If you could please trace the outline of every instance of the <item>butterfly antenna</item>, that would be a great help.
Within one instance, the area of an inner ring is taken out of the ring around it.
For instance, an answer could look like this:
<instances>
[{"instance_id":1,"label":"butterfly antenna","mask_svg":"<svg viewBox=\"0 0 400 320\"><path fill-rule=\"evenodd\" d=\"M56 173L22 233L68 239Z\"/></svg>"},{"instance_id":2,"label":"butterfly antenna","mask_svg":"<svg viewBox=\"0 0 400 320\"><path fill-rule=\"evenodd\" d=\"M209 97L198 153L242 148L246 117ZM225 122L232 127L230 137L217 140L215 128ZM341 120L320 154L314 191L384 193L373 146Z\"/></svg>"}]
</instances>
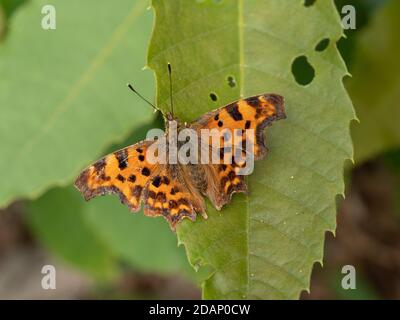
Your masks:
<instances>
[{"instance_id":1,"label":"butterfly antenna","mask_svg":"<svg viewBox=\"0 0 400 320\"><path fill-rule=\"evenodd\" d=\"M138 91L137 92L129 82L127 85L129 89L130 89L139 97L144 101L150 105L155 111L159 111L158 110L155 105L142 96Z\"/></svg>"},{"instance_id":2,"label":"butterfly antenna","mask_svg":"<svg viewBox=\"0 0 400 320\"><path fill-rule=\"evenodd\" d=\"M170 97L171 113L173 117L174 114L173 106L172 89L172 78L171 65L168 61L168 70L170 86Z\"/></svg>"}]
</instances>

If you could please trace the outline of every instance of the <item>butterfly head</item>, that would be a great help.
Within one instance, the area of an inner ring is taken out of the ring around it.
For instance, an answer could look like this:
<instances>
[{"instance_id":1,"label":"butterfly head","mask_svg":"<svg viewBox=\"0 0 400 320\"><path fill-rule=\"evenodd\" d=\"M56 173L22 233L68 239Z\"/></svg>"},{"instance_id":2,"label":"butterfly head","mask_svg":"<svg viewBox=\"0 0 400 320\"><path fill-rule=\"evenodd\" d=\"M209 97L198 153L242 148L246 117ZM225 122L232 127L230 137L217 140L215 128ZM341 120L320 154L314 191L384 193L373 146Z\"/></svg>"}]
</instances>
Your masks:
<instances>
[{"instance_id":1,"label":"butterfly head","mask_svg":"<svg viewBox=\"0 0 400 320\"><path fill-rule=\"evenodd\" d=\"M176 120L172 113L173 112L165 112L167 113L163 114L166 120L167 121L171 121Z\"/></svg>"}]
</instances>

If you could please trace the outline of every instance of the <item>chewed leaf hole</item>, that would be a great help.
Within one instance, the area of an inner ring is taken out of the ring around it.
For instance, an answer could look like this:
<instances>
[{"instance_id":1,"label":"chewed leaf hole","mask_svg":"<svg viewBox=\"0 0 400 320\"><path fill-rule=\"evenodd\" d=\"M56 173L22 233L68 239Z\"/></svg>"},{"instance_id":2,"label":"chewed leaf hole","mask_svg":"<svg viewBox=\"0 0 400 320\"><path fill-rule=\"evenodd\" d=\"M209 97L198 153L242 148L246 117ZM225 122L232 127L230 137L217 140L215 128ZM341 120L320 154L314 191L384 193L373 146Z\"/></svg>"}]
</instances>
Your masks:
<instances>
[{"instance_id":1,"label":"chewed leaf hole","mask_svg":"<svg viewBox=\"0 0 400 320\"><path fill-rule=\"evenodd\" d=\"M304 86L310 84L313 80L315 76L315 71L311 64L308 61L306 56L299 56L293 61L292 66L292 73L297 83Z\"/></svg>"},{"instance_id":2,"label":"chewed leaf hole","mask_svg":"<svg viewBox=\"0 0 400 320\"><path fill-rule=\"evenodd\" d=\"M236 86L236 81L234 77L232 76L229 76L227 77L228 85L232 88Z\"/></svg>"},{"instance_id":3,"label":"chewed leaf hole","mask_svg":"<svg viewBox=\"0 0 400 320\"><path fill-rule=\"evenodd\" d=\"M315 50L319 52L321 52L325 50L329 45L330 41L329 38L326 38L322 40L316 45Z\"/></svg>"},{"instance_id":4,"label":"chewed leaf hole","mask_svg":"<svg viewBox=\"0 0 400 320\"><path fill-rule=\"evenodd\" d=\"M317 1L315 0L305 0L304 2L304 6L307 7L311 7L309 6L315 5L313 4Z\"/></svg>"},{"instance_id":5,"label":"chewed leaf hole","mask_svg":"<svg viewBox=\"0 0 400 320\"><path fill-rule=\"evenodd\" d=\"M210 97L212 101L217 101L218 98L216 94L214 93L210 93Z\"/></svg>"}]
</instances>

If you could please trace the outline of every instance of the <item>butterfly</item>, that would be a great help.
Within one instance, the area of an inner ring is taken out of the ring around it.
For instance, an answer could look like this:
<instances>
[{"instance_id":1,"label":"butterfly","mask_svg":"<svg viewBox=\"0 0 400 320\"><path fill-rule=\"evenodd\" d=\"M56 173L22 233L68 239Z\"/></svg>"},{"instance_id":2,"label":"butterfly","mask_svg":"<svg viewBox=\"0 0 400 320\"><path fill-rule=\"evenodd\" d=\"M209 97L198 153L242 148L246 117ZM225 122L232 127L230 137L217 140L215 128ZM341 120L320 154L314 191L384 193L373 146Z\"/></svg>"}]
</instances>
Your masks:
<instances>
[{"instance_id":1,"label":"butterfly","mask_svg":"<svg viewBox=\"0 0 400 320\"><path fill-rule=\"evenodd\" d=\"M240 192L248 193L248 189L243 175L238 174L238 170L246 164L235 159L233 148L226 147L218 148L220 163L213 163L159 163L149 160L148 152L159 140L142 140L135 144L109 154L83 170L76 180L75 185L87 201L97 196L113 193L119 195L121 202L129 207L132 212L140 210L143 201L145 216L163 216L169 223L173 232L178 222L185 218L195 221L197 214L207 218L205 202L203 197L207 197L218 211L230 201L233 193ZM169 112L164 115L167 130L165 134L164 146L167 154L171 153L169 140L173 123L177 128L178 133L184 129L189 129L201 136L201 130L206 129L225 133L220 136L223 142L226 132L233 134L241 133L241 145L238 149L245 153L243 145L252 144L252 155L255 161L264 157L267 153L264 136L264 129L275 121L286 118L285 112L284 99L280 94L261 94L236 101L218 109L208 112L189 124L181 122L173 116L173 111ZM147 102L152 105L130 86L131 89ZM200 149L204 151L204 140L200 145ZM251 133L243 135L246 130ZM172 97L171 108L173 110ZM168 64L170 75L171 70Z\"/></svg>"}]
</instances>

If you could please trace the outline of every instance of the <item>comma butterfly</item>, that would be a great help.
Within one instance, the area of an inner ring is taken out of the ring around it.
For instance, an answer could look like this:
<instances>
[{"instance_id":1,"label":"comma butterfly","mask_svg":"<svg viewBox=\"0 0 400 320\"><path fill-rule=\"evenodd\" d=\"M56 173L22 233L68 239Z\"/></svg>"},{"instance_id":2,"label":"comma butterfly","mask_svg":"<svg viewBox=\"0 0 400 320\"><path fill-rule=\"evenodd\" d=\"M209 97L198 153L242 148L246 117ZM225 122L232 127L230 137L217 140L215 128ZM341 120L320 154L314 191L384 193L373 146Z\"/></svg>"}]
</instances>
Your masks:
<instances>
[{"instance_id":1,"label":"comma butterfly","mask_svg":"<svg viewBox=\"0 0 400 320\"><path fill-rule=\"evenodd\" d=\"M236 192L242 192L247 193L247 187L243 175L238 174L238 169L245 165L233 156L234 151L230 147L218 148L221 163L155 163L149 160L147 152L156 140L144 140L108 155L88 167L78 176L75 185L87 200L100 195L115 193L119 195L122 203L128 206L131 211L136 212L141 208L141 203L144 202L144 214L148 216L164 216L174 231L176 224L184 218L188 218L194 221L198 213L207 218L203 196L207 196L215 208L219 210L230 201L232 194ZM276 94L261 94L237 101L205 114L190 124L182 123L173 116L173 106L171 97L171 111L164 115L167 130L165 137L167 154L169 149L169 138L172 124L177 123L177 133L184 129L192 129L199 137L202 129L216 130L222 132L242 133L246 130L251 133L240 137L242 143L241 150L245 150L244 145L252 143L253 159L257 160L263 158L268 153L264 141L264 128L271 125L273 121L286 118L283 97ZM129 85L131 89L148 103L154 106ZM168 63L171 89L172 94L171 69ZM225 140L223 134L220 139Z\"/></svg>"}]
</instances>

